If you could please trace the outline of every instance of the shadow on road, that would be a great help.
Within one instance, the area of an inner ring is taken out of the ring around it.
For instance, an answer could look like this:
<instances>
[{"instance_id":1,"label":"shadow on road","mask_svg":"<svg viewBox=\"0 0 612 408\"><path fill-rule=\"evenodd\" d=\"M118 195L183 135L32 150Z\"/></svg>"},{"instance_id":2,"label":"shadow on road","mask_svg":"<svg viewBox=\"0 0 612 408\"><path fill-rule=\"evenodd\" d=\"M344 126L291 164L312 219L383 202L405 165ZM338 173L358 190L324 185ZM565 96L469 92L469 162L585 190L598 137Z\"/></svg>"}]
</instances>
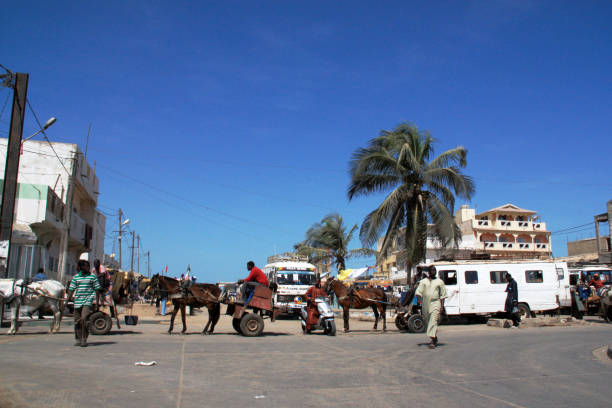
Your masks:
<instances>
[{"instance_id":1,"label":"shadow on road","mask_svg":"<svg viewBox=\"0 0 612 408\"><path fill-rule=\"evenodd\" d=\"M94 342L88 342L88 346L90 347L101 346L106 345L115 344L118 342L110 341L96 341Z\"/></svg>"}]
</instances>

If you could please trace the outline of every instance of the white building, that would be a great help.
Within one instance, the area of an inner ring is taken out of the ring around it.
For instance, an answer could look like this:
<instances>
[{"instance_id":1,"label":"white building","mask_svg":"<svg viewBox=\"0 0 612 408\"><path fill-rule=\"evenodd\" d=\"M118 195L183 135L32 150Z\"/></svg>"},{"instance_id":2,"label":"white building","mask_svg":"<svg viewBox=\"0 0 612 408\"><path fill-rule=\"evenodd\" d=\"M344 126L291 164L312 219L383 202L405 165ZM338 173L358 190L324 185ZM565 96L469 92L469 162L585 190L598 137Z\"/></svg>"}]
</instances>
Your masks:
<instances>
[{"instance_id":1,"label":"white building","mask_svg":"<svg viewBox=\"0 0 612 408\"><path fill-rule=\"evenodd\" d=\"M69 178L74 173L74 183L68 246L67 271L70 276L76 272L76 263L82 253L89 253L88 259L102 259L104 254L105 216L96 209L99 181L76 144L52 143L53 150L48 142L26 141L23 145L20 161L11 246L9 273L9 277L26 277L34 275L39 267L43 267L49 278L60 279L61 250L67 217L66 206ZM0 151L6 151L7 139L0 137ZM0 177L4 175L5 160L0 160ZM5 180L0 180L1 186Z\"/></svg>"}]
</instances>

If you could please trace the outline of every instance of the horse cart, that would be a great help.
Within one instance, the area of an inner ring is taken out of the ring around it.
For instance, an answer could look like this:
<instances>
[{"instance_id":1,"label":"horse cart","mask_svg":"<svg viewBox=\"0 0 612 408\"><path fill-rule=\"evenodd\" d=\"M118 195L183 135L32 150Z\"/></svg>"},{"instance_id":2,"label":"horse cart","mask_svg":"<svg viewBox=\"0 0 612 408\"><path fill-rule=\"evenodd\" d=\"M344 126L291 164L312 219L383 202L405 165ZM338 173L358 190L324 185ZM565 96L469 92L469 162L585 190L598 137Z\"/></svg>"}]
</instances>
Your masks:
<instances>
[{"instance_id":1,"label":"horse cart","mask_svg":"<svg viewBox=\"0 0 612 408\"><path fill-rule=\"evenodd\" d=\"M233 317L232 324L233 328L239 333L247 337L254 337L259 336L263 333L264 327L264 319L269 318L273 323L284 310L274 306L274 291L268 287L262 286L256 286L244 303L240 300L227 300L222 303L227 304L226 314Z\"/></svg>"},{"instance_id":2,"label":"horse cart","mask_svg":"<svg viewBox=\"0 0 612 408\"><path fill-rule=\"evenodd\" d=\"M401 331L406 331L416 333L423 333L426 329L423 317L421 313L421 306L414 301L414 297L415 289L412 288L405 292L402 296L398 303L396 305L396 311L395 326Z\"/></svg>"}]
</instances>

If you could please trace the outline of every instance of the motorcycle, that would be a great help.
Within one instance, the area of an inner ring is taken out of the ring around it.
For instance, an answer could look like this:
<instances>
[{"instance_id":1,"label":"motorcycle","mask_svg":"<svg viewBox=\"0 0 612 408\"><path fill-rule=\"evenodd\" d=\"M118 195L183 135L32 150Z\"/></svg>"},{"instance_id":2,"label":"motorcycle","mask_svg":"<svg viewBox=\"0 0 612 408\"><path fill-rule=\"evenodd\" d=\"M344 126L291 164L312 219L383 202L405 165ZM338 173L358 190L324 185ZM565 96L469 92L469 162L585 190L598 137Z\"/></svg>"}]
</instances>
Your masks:
<instances>
[{"instance_id":1,"label":"motorcycle","mask_svg":"<svg viewBox=\"0 0 612 408\"><path fill-rule=\"evenodd\" d=\"M334 314L330 305L328 297L317 297L314 301L318 309L319 315L318 323L312 326L312 330L323 330L326 335L335 336L336 332L335 320L334 319ZM299 316L302 329L305 334L306 332L307 308L305 304L301 308Z\"/></svg>"}]
</instances>

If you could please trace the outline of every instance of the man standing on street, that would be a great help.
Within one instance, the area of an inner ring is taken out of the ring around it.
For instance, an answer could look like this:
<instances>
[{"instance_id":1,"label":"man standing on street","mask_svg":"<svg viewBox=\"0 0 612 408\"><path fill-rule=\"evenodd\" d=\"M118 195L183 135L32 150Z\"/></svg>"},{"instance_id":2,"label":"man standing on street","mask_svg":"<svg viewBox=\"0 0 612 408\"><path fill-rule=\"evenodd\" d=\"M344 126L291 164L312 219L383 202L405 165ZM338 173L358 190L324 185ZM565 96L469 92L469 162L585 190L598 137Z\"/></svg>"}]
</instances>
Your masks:
<instances>
[{"instance_id":1,"label":"man standing on street","mask_svg":"<svg viewBox=\"0 0 612 408\"><path fill-rule=\"evenodd\" d=\"M444 309L444 300L447 296L447 292L444 283L441 279L436 278L436 270L432 265L429 269L427 278L421 280L415 294L422 304L422 314L427 330L427 335L430 339L429 348L434 349L438 343L437 333L440 316Z\"/></svg>"},{"instance_id":2,"label":"man standing on street","mask_svg":"<svg viewBox=\"0 0 612 408\"><path fill-rule=\"evenodd\" d=\"M76 341L75 346L87 347L87 341L88 333L87 320L91 312L92 305L95 299L96 291L101 291L102 288L97 277L90 272L90 265L88 261L84 260L79 260L77 264L78 272L73 278L68 289L67 298L68 302L74 293L74 312L75 334Z\"/></svg>"},{"instance_id":3,"label":"man standing on street","mask_svg":"<svg viewBox=\"0 0 612 408\"><path fill-rule=\"evenodd\" d=\"M505 311L510 317L513 323L513 328L518 328L519 326L520 319L518 307L518 287L516 282L509 273L506 273L505 277L507 284L508 282L505 292L507 292L507 297L505 303Z\"/></svg>"},{"instance_id":4,"label":"man standing on street","mask_svg":"<svg viewBox=\"0 0 612 408\"><path fill-rule=\"evenodd\" d=\"M250 272L249 276L245 280L240 280L236 283L240 284L244 283L241 287L241 298L243 302L246 302L248 295L254 290L256 286L261 285L268 287L269 283L267 278L264 273L260 269L256 267L253 261L249 261L247 264L247 268Z\"/></svg>"}]
</instances>

